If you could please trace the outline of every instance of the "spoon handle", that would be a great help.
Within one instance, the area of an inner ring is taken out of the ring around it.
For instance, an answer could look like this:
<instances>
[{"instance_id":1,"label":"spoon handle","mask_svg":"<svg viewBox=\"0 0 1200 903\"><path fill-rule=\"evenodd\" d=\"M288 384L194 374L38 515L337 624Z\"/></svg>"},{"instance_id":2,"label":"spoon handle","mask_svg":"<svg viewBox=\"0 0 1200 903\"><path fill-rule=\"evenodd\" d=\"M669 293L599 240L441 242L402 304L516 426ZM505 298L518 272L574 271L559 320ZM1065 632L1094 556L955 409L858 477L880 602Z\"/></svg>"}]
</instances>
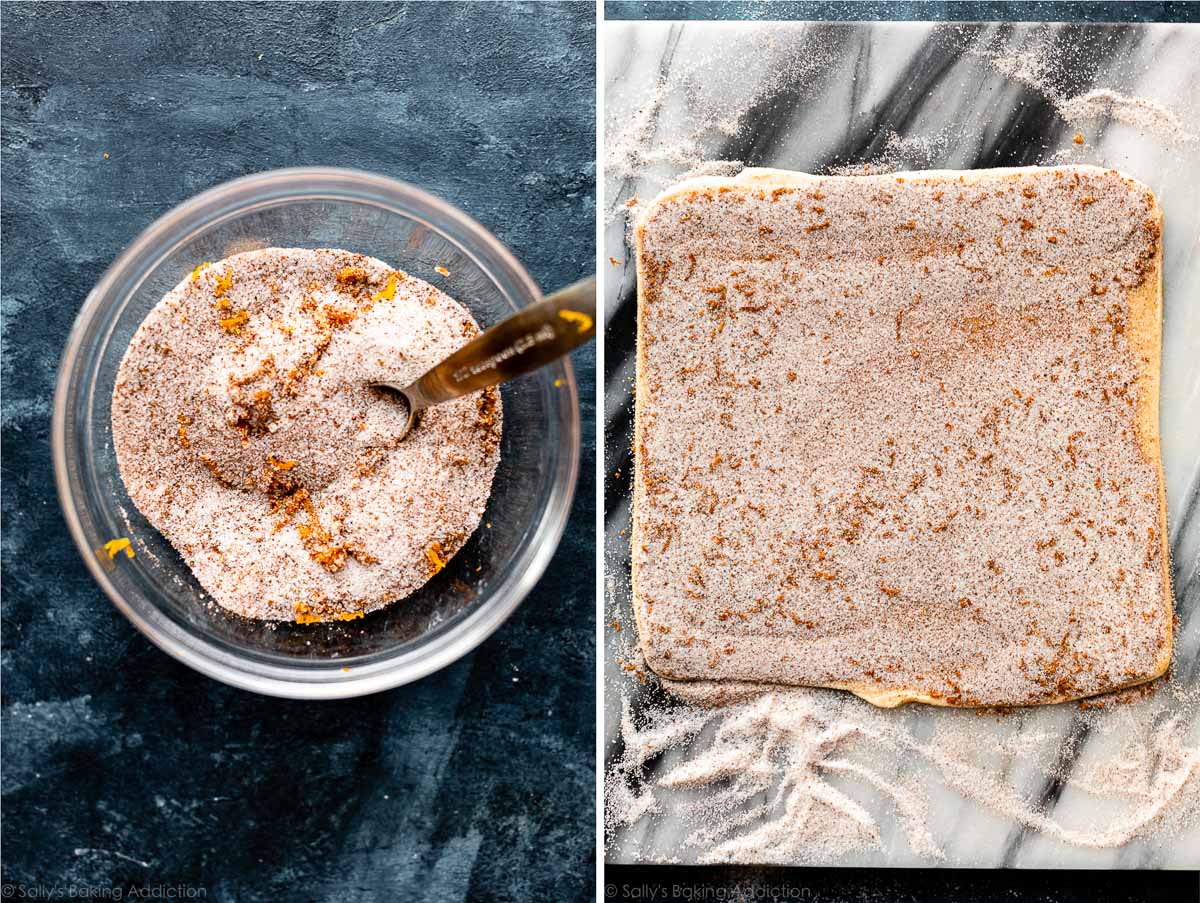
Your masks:
<instances>
[{"instance_id":1,"label":"spoon handle","mask_svg":"<svg viewBox=\"0 0 1200 903\"><path fill-rule=\"evenodd\" d=\"M432 368L404 391L414 407L420 409L447 401L528 373L568 353L591 338L595 334L596 284L593 276L555 292L540 302L527 307L492 327Z\"/></svg>"}]
</instances>

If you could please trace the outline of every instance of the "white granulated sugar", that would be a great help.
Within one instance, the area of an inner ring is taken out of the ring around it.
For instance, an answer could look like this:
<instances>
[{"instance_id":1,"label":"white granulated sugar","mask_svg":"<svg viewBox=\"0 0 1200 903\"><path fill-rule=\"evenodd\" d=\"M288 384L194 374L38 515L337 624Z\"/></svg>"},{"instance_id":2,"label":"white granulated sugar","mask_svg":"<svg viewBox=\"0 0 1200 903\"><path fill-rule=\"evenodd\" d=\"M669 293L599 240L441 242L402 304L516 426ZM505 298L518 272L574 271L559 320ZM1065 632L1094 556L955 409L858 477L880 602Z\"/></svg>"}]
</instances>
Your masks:
<instances>
[{"instance_id":1,"label":"white granulated sugar","mask_svg":"<svg viewBox=\"0 0 1200 903\"><path fill-rule=\"evenodd\" d=\"M1176 113L1159 103L1148 99L1133 97L1106 89L1097 89L1055 102L1056 108L1063 117L1070 122L1086 122L1109 119L1128 125L1142 132L1156 135L1173 144L1182 144L1200 140L1200 136L1188 129Z\"/></svg>"},{"instance_id":2,"label":"white granulated sugar","mask_svg":"<svg viewBox=\"0 0 1200 903\"><path fill-rule=\"evenodd\" d=\"M479 328L465 308L432 286L369 257L338 250L270 249L239 254L199 268L164 297L138 329L122 362L112 397L113 437L122 479L134 504L181 554L212 599L236 614L259 619L311 621L358 617L417 590L460 549L480 522L499 458L500 398L495 389L430 408L407 439L397 441L408 414L401 403L370 386L381 381L404 386L473 337Z\"/></svg>"},{"instance_id":3,"label":"white granulated sugar","mask_svg":"<svg viewBox=\"0 0 1200 903\"><path fill-rule=\"evenodd\" d=\"M1200 752L1179 716L1166 716L1177 700L1167 691L1135 711L1129 706L1083 715L1095 726L1120 717L1137 722L1121 729L1142 736L1115 759L1084 765L1064 779L1065 790L1088 794L1105 803L1105 817L1092 824L1070 824L1049 815L1013 785L1011 775L994 769L994 753L1015 754L996 745L995 718L938 710L932 736L918 737L890 714L853 698L823 690L768 691L752 700L718 710L679 708L649 713L655 724L655 755L668 749L672 723L678 724L688 749L685 762L649 780L641 773L634 793L625 768L610 768L606 778L606 816L609 832L644 817L663 818L668 811L683 824L686 848L701 862L772 863L821 863L880 847L880 811L859 801L853 787L869 787L890 810L912 854L933 862L947 856L928 826L932 792L943 786L980 806L1067 845L1096 849L1115 848L1153 832L1172 832L1189 823L1200 805ZM643 753L646 749L627 710L622 733ZM928 770L937 780L912 777L917 769Z\"/></svg>"},{"instance_id":4,"label":"white granulated sugar","mask_svg":"<svg viewBox=\"0 0 1200 903\"><path fill-rule=\"evenodd\" d=\"M1099 88L1068 96L1055 83L1052 74L1057 51L1049 45L1037 45L1017 51L999 50L986 55L990 64L998 72L1041 93L1054 107L1058 114L1068 123L1078 124L1109 120L1121 123L1175 147L1200 141L1200 135L1189 128L1178 114L1162 103L1151 99L1131 96L1108 88Z\"/></svg>"},{"instance_id":5,"label":"white granulated sugar","mask_svg":"<svg viewBox=\"0 0 1200 903\"><path fill-rule=\"evenodd\" d=\"M608 222L627 212L619 188L623 180L639 181L644 190L655 191L690 175L733 175L743 164L739 161L709 159L714 144L742 133L747 114L764 100L786 91L804 92L832 59L833 51L815 40L804 27L787 27L774 32L758 31L736 37L710 52L679 60L651 84L629 86L626 90L643 91L642 101L631 114L608 121L604 168L609 200L616 200L607 213ZM754 60L761 74L749 96L716 97L707 87L707 75L713 71L745 71L748 60ZM659 124L669 104L683 104L685 127L665 130Z\"/></svg>"},{"instance_id":6,"label":"white granulated sugar","mask_svg":"<svg viewBox=\"0 0 1200 903\"><path fill-rule=\"evenodd\" d=\"M948 128L928 135L902 136L894 131L887 134L882 152L873 159L864 163L846 164L829 167L827 171L829 175L846 176L879 175L892 173L904 169L919 169L932 167L944 155L951 144L951 134Z\"/></svg>"},{"instance_id":7,"label":"white granulated sugar","mask_svg":"<svg viewBox=\"0 0 1200 903\"><path fill-rule=\"evenodd\" d=\"M1045 53L1036 48L1027 48L1019 51L997 52L990 53L988 58L991 65L996 71L1018 82L1036 90L1057 93L1050 86L1049 65Z\"/></svg>"},{"instance_id":8,"label":"white granulated sugar","mask_svg":"<svg viewBox=\"0 0 1200 903\"><path fill-rule=\"evenodd\" d=\"M653 713L647 723L638 726L635 722L627 697L622 698L621 732L623 751L619 761L610 765L605 781L606 822L608 834L621 826L634 823L644 816L659 809L652 790L635 788L643 782L645 765L650 759L695 737L711 718L711 713L699 709L681 717L676 713Z\"/></svg>"}]
</instances>

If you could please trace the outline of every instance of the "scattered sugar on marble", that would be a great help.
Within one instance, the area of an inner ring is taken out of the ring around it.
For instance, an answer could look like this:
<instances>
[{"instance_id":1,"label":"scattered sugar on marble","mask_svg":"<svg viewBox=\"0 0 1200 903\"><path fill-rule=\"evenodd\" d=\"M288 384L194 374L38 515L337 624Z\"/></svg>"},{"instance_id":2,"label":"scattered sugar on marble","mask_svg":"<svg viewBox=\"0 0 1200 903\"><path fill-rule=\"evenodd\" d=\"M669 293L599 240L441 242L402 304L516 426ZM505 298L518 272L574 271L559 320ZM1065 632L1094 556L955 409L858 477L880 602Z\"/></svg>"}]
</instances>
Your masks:
<instances>
[{"instance_id":1,"label":"scattered sugar on marble","mask_svg":"<svg viewBox=\"0 0 1200 903\"><path fill-rule=\"evenodd\" d=\"M1063 119L1072 124L1116 121L1175 147L1200 141L1200 135L1188 128L1177 113L1165 105L1152 99L1132 96L1109 88L1098 88L1070 96L1055 84L1053 64L1062 52L1046 43L1017 50L1002 48L986 54L993 68L998 72L1043 94Z\"/></svg>"},{"instance_id":2,"label":"scattered sugar on marble","mask_svg":"<svg viewBox=\"0 0 1200 903\"><path fill-rule=\"evenodd\" d=\"M1091 122L1112 119L1146 133L1158 135L1171 144L1193 143L1200 139L1196 133L1188 130L1177 114L1162 104L1145 98L1133 97L1107 89L1096 89L1057 102L1056 107L1062 116L1070 122Z\"/></svg>"},{"instance_id":3,"label":"scattered sugar on marble","mask_svg":"<svg viewBox=\"0 0 1200 903\"><path fill-rule=\"evenodd\" d=\"M889 809L912 854L926 861L953 860L929 828L929 810L939 785L984 808L1067 845L1095 849L1115 848L1152 833L1174 834L1188 827L1200 807L1200 748L1188 734L1190 719L1169 692L1141 707L1079 715L1096 731L1113 730L1116 717L1137 723L1120 725L1121 734L1133 737L1115 758L1084 764L1073 773L1038 766L1043 779L1061 779L1065 792L1085 793L1107 804L1107 816L1093 823L1071 823L1050 815L1016 786L1016 777L995 770L995 757L1045 749L1046 737L997 739L992 717L948 710L934 711L933 735L920 738L889 713L834 691L771 691L720 710L674 705L644 707L639 728L627 702L621 728L627 755L606 772L606 825L610 844L618 828L646 819L677 818L686 836L684 853L703 863L822 863L881 847L881 818ZM645 761L677 750L678 765L646 775ZM861 787L874 790L885 809L861 802Z\"/></svg>"},{"instance_id":4,"label":"scattered sugar on marble","mask_svg":"<svg viewBox=\"0 0 1200 903\"><path fill-rule=\"evenodd\" d=\"M635 180L658 189L693 174L733 174L744 164L737 160L711 160L710 150L714 142L743 134L747 116L759 102L779 92L792 91L802 95L812 88L823 69L835 58L836 49L829 41L814 40L811 28L791 26L769 31L758 30L736 34L719 50L679 62L651 84L628 86L628 90L641 92L642 102L630 115L608 122L604 169L610 202L618 198L621 181ZM701 87L706 73L716 69L744 70L747 59L758 60L764 75L751 96L743 98L715 98ZM658 135L658 120L667 105L681 102L687 104L687 128L678 136L666 141ZM610 222L630 209L619 202L605 214Z\"/></svg>"},{"instance_id":5,"label":"scattered sugar on marble","mask_svg":"<svg viewBox=\"0 0 1200 903\"><path fill-rule=\"evenodd\" d=\"M919 169L931 167L944 155L951 143L951 136L948 129L943 129L933 134L927 135L903 136L894 131L889 132L885 140L883 151L875 158L865 163L843 164L829 167L828 174L842 176L889 174L903 169Z\"/></svg>"}]
</instances>

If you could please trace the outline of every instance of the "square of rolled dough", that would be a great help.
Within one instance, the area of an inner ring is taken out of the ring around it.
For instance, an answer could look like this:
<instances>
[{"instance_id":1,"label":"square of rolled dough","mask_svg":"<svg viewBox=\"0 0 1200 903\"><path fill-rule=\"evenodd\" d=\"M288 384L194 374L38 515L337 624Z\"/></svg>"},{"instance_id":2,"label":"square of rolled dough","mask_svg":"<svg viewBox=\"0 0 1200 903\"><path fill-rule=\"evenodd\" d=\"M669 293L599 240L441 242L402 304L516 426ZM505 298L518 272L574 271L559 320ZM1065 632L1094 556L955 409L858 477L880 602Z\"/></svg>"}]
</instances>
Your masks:
<instances>
[{"instance_id":1,"label":"square of rolled dough","mask_svg":"<svg viewBox=\"0 0 1200 903\"><path fill-rule=\"evenodd\" d=\"M645 661L660 677L697 686L795 685L843 688L883 707L910 701L962 706L1037 704L1080 698L1152 680L1169 666L1173 614L1158 428L1161 339L1161 212L1150 189L1118 172L1087 166L832 177L749 169L734 179L689 179L651 203L638 224L638 336L632 565L634 608Z\"/></svg>"}]
</instances>

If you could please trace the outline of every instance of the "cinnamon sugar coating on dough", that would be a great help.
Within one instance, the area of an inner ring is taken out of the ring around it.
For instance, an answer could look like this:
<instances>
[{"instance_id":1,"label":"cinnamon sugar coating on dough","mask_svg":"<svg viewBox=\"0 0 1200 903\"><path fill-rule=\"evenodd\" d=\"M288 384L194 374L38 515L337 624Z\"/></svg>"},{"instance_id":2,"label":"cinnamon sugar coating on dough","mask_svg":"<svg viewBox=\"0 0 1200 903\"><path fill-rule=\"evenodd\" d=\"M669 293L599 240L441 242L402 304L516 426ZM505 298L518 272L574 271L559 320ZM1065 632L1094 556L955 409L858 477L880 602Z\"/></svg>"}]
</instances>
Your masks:
<instances>
[{"instance_id":1,"label":"cinnamon sugar coating on dough","mask_svg":"<svg viewBox=\"0 0 1200 903\"><path fill-rule=\"evenodd\" d=\"M178 549L204 589L222 606L245 617L306 622L357 617L414 592L464 545L483 515L499 458L501 399L494 389L430 408L407 439L397 441L408 417L405 407L370 386L378 381L405 385L479 333L477 323L461 305L432 286L369 257L341 250L271 249L239 254L195 270L163 298L139 327L122 362L112 397L113 437L122 479L136 508Z\"/></svg>"},{"instance_id":2,"label":"cinnamon sugar coating on dough","mask_svg":"<svg viewBox=\"0 0 1200 903\"><path fill-rule=\"evenodd\" d=\"M664 677L690 681L745 681L846 688L882 706L913 700L946 705L1019 705L1084 697L1152 679L1170 662L1172 620L1158 426L1161 302L1160 211L1150 190L1129 178L1091 166L824 178L764 170L682 183L656 200L638 226L639 338L633 540L634 609L647 662Z\"/></svg>"}]
</instances>

